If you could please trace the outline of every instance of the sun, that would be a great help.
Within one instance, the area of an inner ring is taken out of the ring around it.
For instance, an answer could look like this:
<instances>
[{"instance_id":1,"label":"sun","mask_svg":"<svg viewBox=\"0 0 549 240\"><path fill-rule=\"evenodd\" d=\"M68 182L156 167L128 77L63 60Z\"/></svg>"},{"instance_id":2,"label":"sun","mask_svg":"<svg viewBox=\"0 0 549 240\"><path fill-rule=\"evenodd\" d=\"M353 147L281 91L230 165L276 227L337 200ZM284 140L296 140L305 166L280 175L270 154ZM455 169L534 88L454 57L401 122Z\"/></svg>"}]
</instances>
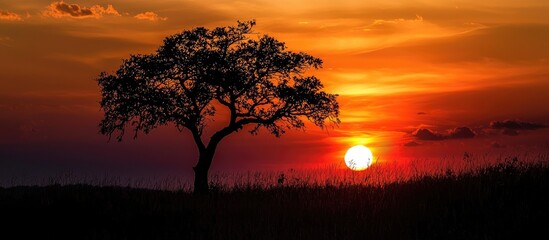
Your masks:
<instances>
[{"instance_id":1,"label":"sun","mask_svg":"<svg viewBox=\"0 0 549 240\"><path fill-rule=\"evenodd\" d=\"M358 145L352 147L348 149L344 157L346 165L352 170L359 171L364 170L370 166L372 164L373 158L372 152L366 147L362 145Z\"/></svg>"}]
</instances>

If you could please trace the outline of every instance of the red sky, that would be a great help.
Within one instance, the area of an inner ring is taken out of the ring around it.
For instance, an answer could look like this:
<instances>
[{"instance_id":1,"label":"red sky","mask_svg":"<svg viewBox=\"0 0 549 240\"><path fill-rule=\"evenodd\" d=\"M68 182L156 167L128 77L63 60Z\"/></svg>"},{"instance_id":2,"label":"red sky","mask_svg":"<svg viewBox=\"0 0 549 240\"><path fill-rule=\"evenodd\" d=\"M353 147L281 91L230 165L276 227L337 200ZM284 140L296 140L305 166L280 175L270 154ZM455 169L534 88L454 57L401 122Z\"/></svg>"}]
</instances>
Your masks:
<instances>
[{"instance_id":1,"label":"red sky","mask_svg":"<svg viewBox=\"0 0 549 240\"><path fill-rule=\"evenodd\" d=\"M254 137L243 131L224 140L217 153L212 169L237 171L312 167L327 164L342 164L345 150L356 144L364 144L371 148L379 163L454 156L461 157L465 151L480 154L499 154L513 152L537 153L549 149L549 86L549 3L543 0L509 1L441 1L437 0L409 1L348 0L332 1L215 1L168 0L150 1L83 1L51 2L34 0L0 1L0 173L4 178L51 174L71 171L92 174L104 173L138 175L189 174L198 154L188 132L179 133L172 127L163 127L148 135L118 143L98 134L98 124L102 116L99 106L99 90L95 79L101 71L114 71L129 54L154 52L165 36L198 26L211 27L233 25L238 20L257 19L256 32L271 35L285 42L291 50L303 51L323 59L325 63L321 70L310 72L322 80L328 92L339 94L342 124L337 128L322 130L310 126L306 132L291 132L279 139L264 133Z\"/></svg>"}]
</instances>

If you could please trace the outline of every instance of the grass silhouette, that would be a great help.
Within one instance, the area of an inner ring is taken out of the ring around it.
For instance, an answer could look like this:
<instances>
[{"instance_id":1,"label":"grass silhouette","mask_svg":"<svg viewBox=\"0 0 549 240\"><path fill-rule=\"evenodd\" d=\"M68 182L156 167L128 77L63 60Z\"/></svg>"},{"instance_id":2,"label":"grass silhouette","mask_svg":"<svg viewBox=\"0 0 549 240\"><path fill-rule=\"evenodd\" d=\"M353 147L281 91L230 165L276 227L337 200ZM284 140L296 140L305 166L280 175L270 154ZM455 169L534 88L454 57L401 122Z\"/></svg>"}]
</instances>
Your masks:
<instances>
[{"instance_id":1,"label":"grass silhouette","mask_svg":"<svg viewBox=\"0 0 549 240\"><path fill-rule=\"evenodd\" d=\"M250 183L227 188L216 184L210 195L195 195L185 190L174 191L108 186L79 185L21 186L0 189L0 212L4 220L3 235L21 239L36 237L43 239L69 238L74 239L486 239L531 238L539 234L544 235L549 226L549 168L545 162L524 163L515 158L509 158L504 162L467 172L458 173L449 170L437 175L427 175L380 185L342 184L286 184L288 176L280 184L276 179L272 186Z\"/></svg>"}]
</instances>

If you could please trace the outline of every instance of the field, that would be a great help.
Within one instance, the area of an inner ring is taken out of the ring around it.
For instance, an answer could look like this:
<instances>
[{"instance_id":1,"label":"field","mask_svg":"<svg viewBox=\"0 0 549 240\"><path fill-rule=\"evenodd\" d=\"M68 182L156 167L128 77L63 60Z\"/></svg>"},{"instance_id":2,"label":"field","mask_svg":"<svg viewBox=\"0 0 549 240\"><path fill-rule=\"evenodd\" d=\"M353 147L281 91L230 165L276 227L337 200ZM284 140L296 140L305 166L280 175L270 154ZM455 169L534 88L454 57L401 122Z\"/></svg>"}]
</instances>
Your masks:
<instances>
[{"instance_id":1,"label":"field","mask_svg":"<svg viewBox=\"0 0 549 240\"><path fill-rule=\"evenodd\" d=\"M513 157L494 165L482 167L473 171L455 172L449 170L440 174L426 175L380 184L361 184L345 182L316 184L308 182L290 183L291 177L286 177L285 182L267 185L250 182L229 187L214 183L212 193L208 195L194 195L187 190L166 190L113 186L95 186L87 184L58 184L43 186L19 186L0 189L0 212L3 220L2 235L15 237L2 239L25 239L29 238L50 239L68 238L75 239L509 239L513 238L528 239L546 235L549 228L549 167L545 162L524 163Z\"/></svg>"}]
</instances>

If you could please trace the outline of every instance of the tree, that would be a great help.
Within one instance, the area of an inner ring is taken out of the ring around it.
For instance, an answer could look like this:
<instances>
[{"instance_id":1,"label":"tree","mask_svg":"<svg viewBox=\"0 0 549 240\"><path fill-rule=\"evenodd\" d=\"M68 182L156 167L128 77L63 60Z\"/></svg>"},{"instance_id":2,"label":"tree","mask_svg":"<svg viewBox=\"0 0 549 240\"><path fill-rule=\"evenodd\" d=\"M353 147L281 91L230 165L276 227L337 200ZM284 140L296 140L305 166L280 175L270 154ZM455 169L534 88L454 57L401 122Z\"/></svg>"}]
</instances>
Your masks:
<instances>
[{"instance_id":1,"label":"tree","mask_svg":"<svg viewBox=\"0 0 549 240\"><path fill-rule=\"evenodd\" d=\"M120 142L127 128L133 129L135 139L139 132L147 133L161 125L174 124L180 132L186 129L191 133L199 153L198 163L193 167L195 174L194 189L196 193L208 192L208 171L212 162L216 148L224 137L249 125L251 134L257 134L261 127L277 137L285 133L285 129L301 129L305 127L304 120L307 119L322 129L327 122L338 124L339 107L335 95L322 91L323 86L318 78L304 75L305 70L312 68L319 69L322 64L322 60L301 52L288 51L284 43L266 35L250 38L255 21L239 22L236 26L220 27L211 30L200 27L167 37L155 53L146 55L133 55L126 59L116 72L109 74L104 72L99 75L98 82L102 93L101 107L104 112L104 117L100 123L100 132L110 138L113 134ZM211 135L208 142L203 135L208 123L215 118L216 109L220 107L227 108L230 115L227 125Z\"/></svg>"}]
</instances>

